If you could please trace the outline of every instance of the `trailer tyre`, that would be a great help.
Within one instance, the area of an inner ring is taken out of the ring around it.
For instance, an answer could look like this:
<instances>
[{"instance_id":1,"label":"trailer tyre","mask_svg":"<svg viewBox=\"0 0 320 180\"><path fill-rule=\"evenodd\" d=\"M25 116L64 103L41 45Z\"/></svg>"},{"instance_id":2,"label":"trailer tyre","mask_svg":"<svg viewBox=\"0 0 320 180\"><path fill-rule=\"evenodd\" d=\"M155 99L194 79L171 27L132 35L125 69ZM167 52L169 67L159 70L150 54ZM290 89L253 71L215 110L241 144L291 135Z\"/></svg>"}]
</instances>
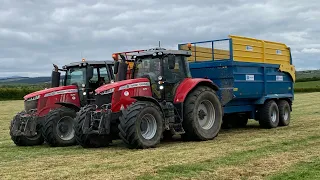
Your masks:
<instances>
[{"instance_id":1,"label":"trailer tyre","mask_svg":"<svg viewBox=\"0 0 320 180\"><path fill-rule=\"evenodd\" d=\"M75 131L75 136L76 142L80 145L85 148L93 148L106 147L111 143L110 136L106 135L90 134L84 134L82 130L82 127L84 122L86 118L88 118L87 114L90 112L95 110L95 106L91 105L87 105L82 108L81 109L77 114L75 121L74 129Z\"/></svg>"},{"instance_id":2,"label":"trailer tyre","mask_svg":"<svg viewBox=\"0 0 320 180\"><path fill-rule=\"evenodd\" d=\"M159 107L151 102L147 102L139 101L126 108L123 112L119 119L120 123L118 127L120 131L119 136L127 146L131 149L139 149L152 148L156 147L156 145L160 143L161 138L163 130L163 115Z\"/></svg>"},{"instance_id":3,"label":"trailer tyre","mask_svg":"<svg viewBox=\"0 0 320 180\"><path fill-rule=\"evenodd\" d=\"M53 147L59 147L75 145L76 141L74 135L74 131L73 126L75 121L74 119L76 116L76 111L72 109L65 107L60 107L49 112L45 118L44 123L42 134L48 144Z\"/></svg>"},{"instance_id":4,"label":"trailer tyre","mask_svg":"<svg viewBox=\"0 0 320 180\"><path fill-rule=\"evenodd\" d=\"M32 137L20 136L14 136L11 131L14 124L17 119L23 112L20 112L14 117L10 124L10 135L13 142L18 146L33 146L40 145L44 143L44 139L42 135L41 134L41 124L38 124L37 127L37 132L38 132L36 136Z\"/></svg>"},{"instance_id":5,"label":"trailer tyre","mask_svg":"<svg viewBox=\"0 0 320 180\"><path fill-rule=\"evenodd\" d=\"M279 126L288 126L290 122L291 113L291 109L289 104L288 101L284 100L280 100L278 104L279 110Z\"/></svg>"},{"instance_id":6,"label":"trailer tyre","mask_svg":"<svg viewBox=\"0 0 320 180\"><path fill-rule=\"evenodd\" d=\"M260 108L259 119L259 123L261 127L269 129L271 128L275 128L278 126L279 122L279 110L277 105L275 101L271 100L266 102L265 103L261 109Z\"/></svg>"},{"instance_id":7,"label":"trailer tyre","mask_svg":"<svg viewBox=\"0 0 320 180\"><path fill-rule=\"evenodd\" d=\"M200 86L190 93L185 101L184 106L184 114L183 127L186 133L182 135L185 140L207 140L214 139L218 134L221 128L222 120L222 108L219 100L217 96L213 90L208 87Z\"/></svg>"}]
</instances>

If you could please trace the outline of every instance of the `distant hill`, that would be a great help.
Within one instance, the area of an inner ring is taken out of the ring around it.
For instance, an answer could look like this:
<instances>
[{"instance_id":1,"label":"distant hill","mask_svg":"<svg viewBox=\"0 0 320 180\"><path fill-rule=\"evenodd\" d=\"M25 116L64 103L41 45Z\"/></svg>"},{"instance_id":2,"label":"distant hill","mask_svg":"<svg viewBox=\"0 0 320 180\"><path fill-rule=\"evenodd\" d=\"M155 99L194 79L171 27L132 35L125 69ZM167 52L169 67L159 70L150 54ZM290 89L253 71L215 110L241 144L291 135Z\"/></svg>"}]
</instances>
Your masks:
<instances>
[{"instance_id":1,"label":"distant hill","mask_svg":"<svg viewBox=\"0 0 320 180\"><path fill-rule=\"evenodd\" d=\"M51 77L28 77L16 76L13 76L9 77L0 77L0 85L4 85L21 84L36 84L51 83ZM306 70L304 71L297 71L296 74L296 78L297 80L301 80L301 79L306 81L314 79L315 80L319 79L320 77L320 70ZM61 78L62 80L64 76L61 76Z\"/></svg>"},{"instance_id":2,"label":"distant hill","mask_svg":"<svg viewBox=\"0 0 320 180\"><path fill-rule=\"evenodd\" d=\"M51 82L51 77L14 77L16 78L12 77L9 77L5 78L1 78L0 80L0 84L39 84Z\"/></svg>"}]
</instances>

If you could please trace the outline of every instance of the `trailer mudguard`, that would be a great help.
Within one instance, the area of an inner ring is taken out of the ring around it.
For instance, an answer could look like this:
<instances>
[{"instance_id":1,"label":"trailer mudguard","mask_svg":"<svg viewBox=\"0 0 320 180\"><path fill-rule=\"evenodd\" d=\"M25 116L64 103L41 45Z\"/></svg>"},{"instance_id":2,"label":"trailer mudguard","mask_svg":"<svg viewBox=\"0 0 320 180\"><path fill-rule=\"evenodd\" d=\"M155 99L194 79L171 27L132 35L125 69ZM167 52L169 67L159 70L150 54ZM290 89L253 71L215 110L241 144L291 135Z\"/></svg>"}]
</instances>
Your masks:
<instances>
[{"instance_id":1,"label":"trailer mudguard","mask_svg":"<svg viewBox=\"0 0 320 180\"><path fill-rule=\"evenodd\" d=\"M210 87L211 88L216 91L220 90L219 89L219 87L209 79L197 78L187 78L181 82L176 91L174 99L174 103L179 103L184 102L185 99L188 94L196 87L201 85Z\"/></svg>"}]
</instances>

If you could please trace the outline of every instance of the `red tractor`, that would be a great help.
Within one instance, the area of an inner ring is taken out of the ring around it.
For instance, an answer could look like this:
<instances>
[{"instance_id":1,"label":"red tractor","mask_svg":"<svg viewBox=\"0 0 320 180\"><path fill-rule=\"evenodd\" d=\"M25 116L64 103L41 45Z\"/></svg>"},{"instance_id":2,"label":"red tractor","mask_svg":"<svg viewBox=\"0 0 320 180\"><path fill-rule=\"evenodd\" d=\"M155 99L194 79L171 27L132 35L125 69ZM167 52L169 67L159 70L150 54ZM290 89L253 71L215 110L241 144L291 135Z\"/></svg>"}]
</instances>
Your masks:
<instances>
[{"instance_id":1,"label":"red tractor","mask_svg":"<svg viewBox=\"0 0 320 180\"><path fill-rule=\"evenodd\" d=\"M79 112L76 118L75 131L77 142L84 147L96 147L108 145L112 140L118 136L127 144L129 148L146 148L155 147L160 141L165 134L170 135L180 134L185 140L209 140L215 138L220 130L222 121L222 108L219 100L216 94L218 87L211 80L203 78L192 78L188 66L187 58L192 54L188 51L176 50L168 50L161 48L156 48L136 53L132 59L133 63L130 79L117 82L102 86L95 90L95 104L84 106ZM118 61L117 56L113 56L116 62L114 66L119 66L119 70L116 71L120 77L126 77L127 71L127 59L122 55L122 62Z\"/></svg>"},{"instance_id":2,"label":"red tractor","mask_svg":"<svg viewBox=\"0 0 320 180\"><path fill-rule=\"evenodd\" d=\"M63 146L74 145L76 142L73 128L75 115L80 109L83 106L94 102L94 95L93 91L104 83L110 83L114 80L113 69L114 61L86 61L83 59L82 61L69 64L60 69L54 64L54 70L52 73L52 88L42 90L29 94L24 97L24 103L25 109L16 115L11 122L10 129L11 138L16 145L21 146L41 145L45 141L51 146ZM60 86L60 71L66 72L64 78L62 81L63 86Z\"/></svg>"}]
</instances>

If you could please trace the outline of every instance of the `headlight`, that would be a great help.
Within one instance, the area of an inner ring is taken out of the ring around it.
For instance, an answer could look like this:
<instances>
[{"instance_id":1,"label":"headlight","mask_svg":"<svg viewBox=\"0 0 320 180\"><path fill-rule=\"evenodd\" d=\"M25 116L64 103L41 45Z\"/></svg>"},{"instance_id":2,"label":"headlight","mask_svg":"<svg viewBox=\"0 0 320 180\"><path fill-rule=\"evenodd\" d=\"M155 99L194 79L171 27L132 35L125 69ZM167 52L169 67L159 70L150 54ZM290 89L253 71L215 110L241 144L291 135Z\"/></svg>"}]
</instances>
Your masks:
<instances>
[{"instance_id":1,"label":"headlight","mask_svg":"<svg viewBox=\"0 0 320 180\"><path fill-rule=\"evenodd\" d=\"M83 92L84 97L86 94L86 92Z\"/></svg>"},{"instance_id":2,"label":"headlight","mask_svg":"<svg viewBox=\"0 0 320 180\"><path fill-rule=\"evenodd\" d=\"M104 91L100 93L100 95L104 95L109 94L114 92L114 88L110 89Z\"/></svg>"},{"instance_id":3,"label":"headlight","mask_svg":"<svg viewBox=\"0 0 320 180\"><path fill-rule=\"evenodd\" d=\"M164 89L164 86L160 86L159 89L162 90Z\"/></svg>"},{"instance_id":4,"label":"headlight","mask_svg":"<svg viewBox=\"0 0 320 180\"><path fill-rule=\"evenodd\" d=\"M38 100L40 97L40 95L39 95L32 97L26 100L29 101Z\"/></svg>"}]
</instances>

